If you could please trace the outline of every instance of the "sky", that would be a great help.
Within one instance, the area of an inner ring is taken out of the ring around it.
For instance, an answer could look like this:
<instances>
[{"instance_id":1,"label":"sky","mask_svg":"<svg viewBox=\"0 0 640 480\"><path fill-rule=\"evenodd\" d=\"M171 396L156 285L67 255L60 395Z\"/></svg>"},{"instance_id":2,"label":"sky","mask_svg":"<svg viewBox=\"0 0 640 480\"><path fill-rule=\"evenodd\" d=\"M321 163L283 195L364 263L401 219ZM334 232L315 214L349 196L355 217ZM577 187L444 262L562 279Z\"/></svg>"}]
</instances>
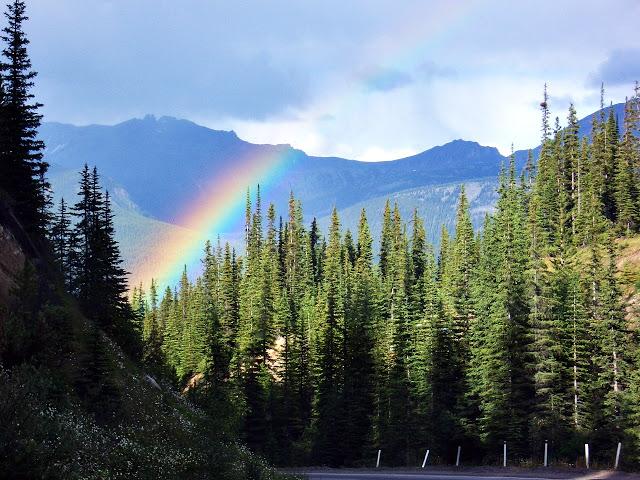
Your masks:
<instances>
[{"instance_id":1,"label":"sky","mask_svg":"<svg viewBox=\"0 0 640 480\"><path fill-rule=\"evenodd\" d=\"M256 143L287 143L310 154L374 161L404 157L459 138L498 148L503 153L537 145L540 137L540 101L544 83L548 84L552 113L564 120L569 103L575 103L580 118L599 108L601 82L605 81L606 101L620 102L633 93L634 80L640 80L639 0L592 1L588 0L518 1L412 0L29 0L27 32L31 42L29 52L38 75L35 91L46 120L78 124L111 124L148 114L182 117L215 129L234 130L241 138Z\"/></svg>"}]
</instances>

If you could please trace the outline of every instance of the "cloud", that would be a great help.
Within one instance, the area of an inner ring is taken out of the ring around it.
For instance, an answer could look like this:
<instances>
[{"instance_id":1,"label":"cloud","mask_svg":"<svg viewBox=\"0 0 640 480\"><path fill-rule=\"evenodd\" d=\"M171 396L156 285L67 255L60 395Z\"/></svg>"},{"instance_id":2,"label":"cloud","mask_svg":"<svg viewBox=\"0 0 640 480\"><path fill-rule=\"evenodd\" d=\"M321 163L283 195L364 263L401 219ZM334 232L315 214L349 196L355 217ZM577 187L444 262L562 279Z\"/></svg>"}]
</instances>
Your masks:
<instances>
[{"instance_id":1,"label":"cloud","mask_svg":"<svg viewBox=\"0 0 640 480\"><path fill-rule=\"evenodd\" d=\"M411 84L414 80L412 76L404 72L392 69L379 69L367 75L365 82L368 89L375 91L388 92Z\"/></svg>"},{"instance_id":2,"label":"cloud","mask_svg":"<svg viewBox=\"0 0 640 480\"><path fill-rule=\"evenodd\" d=\"M441 78L449 78L454 77L458 74L455 69L446 66L442 66L432 61L427 61L417 66L414 70L412 74L396 69L390 68L380 68L376 70L371 70L364 75L367 88L374 91L387 92L411 85L419 81L428 83Z\"/></svg>"},{"instance_id":3,"label":"cloud","mask_svg":"<svg viewBox=\"0 0 640 480\"><path fill-rule=\"evenodd\" d=\"M354 158L387 159L406 151L416 152L455 138L466 138L507 151L512 141L521 149L539 142L539 104L543 83L549 83L553 113L564 120L569 99L574 101L580 117L590 113L599 106L599 82L607 81L607 99L621 102L638 73L640 50L627 47L637 45L638 0L619 0L604 10L598 2L543 0L536 2L456 2L456 8L447 0L393 2L388 0L326 0L322 2L293 2L286 0L263 2L223 2L155 0L29 0L29 53L39 74L34 92L44 104L45 119L76 123L113 123L150 113L191 119L216 129L236 129L241 137L262 143L289 143L315 154L338 154ZM605 34L598 28L604 24L617 25ZM611 82L626 82L625 89Z\"/></svg>"},{"instance_id":4,"label":"cloud","mask_svg":"<svg viewBox=\"0 0 640 480\"><path fill-rule=\"evenodd\" d=\"M625 84L630 85L635 81L640 79L640 48L614 49L605 61L601 63L597 70L589 75L588 84L592 86L599 86L603 81L607 85L612 86Z\"/></svg>"},{"instance_id":5,"label":"cloud","mask_svg":"<svg viewBox=\"0 0 640 480\"><path fill-rule=\"evenodd\" d=\"M419 78L425 81L431 81L438 78L448 78L457 76L458 72L453 68L447 66L443 66L439 65L432 61L427 61L420 65L417 70Z\"/></svg>"}]
</instances>

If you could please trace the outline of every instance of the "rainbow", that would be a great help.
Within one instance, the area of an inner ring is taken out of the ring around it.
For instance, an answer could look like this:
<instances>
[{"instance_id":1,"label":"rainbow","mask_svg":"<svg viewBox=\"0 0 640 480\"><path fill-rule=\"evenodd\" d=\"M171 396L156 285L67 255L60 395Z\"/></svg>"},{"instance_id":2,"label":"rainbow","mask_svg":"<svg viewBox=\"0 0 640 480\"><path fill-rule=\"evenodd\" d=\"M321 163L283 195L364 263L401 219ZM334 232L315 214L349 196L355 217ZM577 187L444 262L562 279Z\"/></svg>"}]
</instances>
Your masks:
<instances>
[{"instance_id":1,"label":"rainbow","mask_svg":"<svg viewBox=\"0 0 640 480\"><path fill-rule=\"evenodd\" d=\"M259 185L261 189L267 190L290 172L295 164L295 159L299 152L289 147L272 147L267 151L253 152L242 157L235 158L232 165L213 180L180 214L175 223L185 228L190 234L186 234L184 229L172 230L158 238L148 239L151 243L151 250L145 263L133 273L132 286L140 282L147 284L153 279L162 287L176 285L185 267L189 270L198 268L204 252L204 245L207 239L214 241L216 236L237 229L238 223L243 216L245 205L247 188Z\"/></svg>"},{"instance_id":2,"label":"rainbow","mask_svg":"<svg viewBox=\"0 0 640 480\"><path fill-rule=\"evenodd\" d=\"M238 158L223 172L213 177L207 177L203 171L203 179L214 178L208 186L187 205L174 223L183 226L186 230L164 234L159 238L149 239L150 245L142 265L133 272L132 286L140 282L148 285L152 278L161 286L175 286L185 267L191 271L199 269L205 242L225 233L238 230L238 223L243 217L246 190L260 185L261 191L266 192L287 174L291 173L297 153L293 148L272 147L274 151L255 153ZM399 25L391 43L381 50L375 62L386 67L408 70L418 67L429 57L430 49L445 41L449 35L455 35L455 28L463 28L465 20L472 18L473 12L480 8L479 2L472 0L462 0L447 5L425 17L409 11L405 22ZM325 99L324 106L330 112L339 112L351 109L355 103L366 100L361 91L375 79L379 72L354 70L347 84Z\"/></svg>"}]
</instances>

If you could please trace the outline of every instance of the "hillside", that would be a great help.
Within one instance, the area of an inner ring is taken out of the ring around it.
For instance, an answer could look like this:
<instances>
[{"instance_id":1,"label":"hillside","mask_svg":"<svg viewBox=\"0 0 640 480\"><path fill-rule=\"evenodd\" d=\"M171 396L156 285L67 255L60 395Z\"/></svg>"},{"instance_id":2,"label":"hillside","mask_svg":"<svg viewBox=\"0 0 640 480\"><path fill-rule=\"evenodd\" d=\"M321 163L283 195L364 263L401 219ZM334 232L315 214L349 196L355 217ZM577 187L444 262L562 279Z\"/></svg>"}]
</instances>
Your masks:
<instances>
[{"instance_id":1,"label":"hillside","mask_svg":"<svg viewBox=\"0 0 640 480\"><path fill-rule=\"evenodd\" d=\"M470 213L473 224L476 229L481 227L486 215L492 213L497 199L497 180L493 177L432 186L427 186L404 190L390 194L369 199L338 211L344 228L356 233L361 210L365 208L368 213L369 224L374 238L380 238L382 226L382 216L387 199L392 206L397 203L402 217L408 219L412 217L415 208L420 216L424 221L428 240L437 250L440 242L440 230L443 224L450 231L454 230L454 215L460 192L460 186L464 185L470 204ZM330 220L329 215L319 219L319 224L323 231L328 231ZM376 243L375 249L379 248Z\"/></svg>"},{"instance_id":2,"label":"hillside","mask_svg":"<svg viewBox=\"0 0 640 480\"><path fill-rule=\"evenodd\" d=\"M630 238L620 239L618 242L618 260L617 264L619 271L619 278L624 290L627 318L630 323L630 327L635 330L640 329L639 319L640 307L640 236L635 236Z\"/></svg>"},{"instance_id":3,"label":"hillside","mask_svg":"<svg viewBox=\"0 0 640 480\"><path fill-rule=\"evenodd\" d=\"M224 418L214 419L176 393L169 384L157 381L131 360L115 342L82 314L73 299L64 292L55 269L50 266L48 255L37 242L33 245L23 230L4 198L0 198L0 313L3 320L0 328L0 478L131 478L146 479L169 478L224 478L229 479L278 478L262 461L234 442L233 426Z\"/></svg>"}]
</instances>

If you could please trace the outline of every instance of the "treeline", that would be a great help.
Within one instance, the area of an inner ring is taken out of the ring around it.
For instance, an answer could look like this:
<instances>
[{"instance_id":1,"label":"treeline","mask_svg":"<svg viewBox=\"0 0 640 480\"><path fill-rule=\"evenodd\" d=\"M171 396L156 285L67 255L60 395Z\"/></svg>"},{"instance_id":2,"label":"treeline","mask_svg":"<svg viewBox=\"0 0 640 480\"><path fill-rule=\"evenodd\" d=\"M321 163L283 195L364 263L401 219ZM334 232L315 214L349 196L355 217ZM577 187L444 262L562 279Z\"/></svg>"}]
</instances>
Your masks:
<instances>
[{"instance_id":1,"label":"treeline","mask_svg":"<svg viewBox=\"0 0 640 480\"><path fill-rule=\"evenodd\" d=\"M280 464L358 465L372 462L381 447L385 465L415 465L429 447L436 462L452 462L460 444L467 461L496 461L506 440L512 458L540 460L545 439L550 442L553 459L575 462L584 442L590 443L595 458L609 463L618 441L623 442L628 465L639 461L640 376L635 312L628 312L616 268L616 238L638 232L639 119L640 93L637 89L627 102L622 132L612 111L595 115L590 138L580 138L575 110L570 106L567 127L550 129L546 91L542 105L542 145L537 163L531 156L524 173L516 172L513 159L500 175L498 204L479 233L473 230L464 188L460 195L454 235L443 229L439 256L427 242L423 221L416 213L407 224L396 206L385 205L379 253L372 250L372 235L363 209L357 233L342 231L336 210L326 239L320 234L315 220L305 229L301 205L292 195L287 218L278 217L272 205L264 212L258 191L254 203L247 194L245 253L241 258L228 244L206 245L201 276L191 283L185 270L178 288L159 292L153 282L148 296L141 286L134 290L133 305L143 324L144 359L148 367L187 383L195 398L235 419L247 444Z\"/></svg>"}]
</instances>

